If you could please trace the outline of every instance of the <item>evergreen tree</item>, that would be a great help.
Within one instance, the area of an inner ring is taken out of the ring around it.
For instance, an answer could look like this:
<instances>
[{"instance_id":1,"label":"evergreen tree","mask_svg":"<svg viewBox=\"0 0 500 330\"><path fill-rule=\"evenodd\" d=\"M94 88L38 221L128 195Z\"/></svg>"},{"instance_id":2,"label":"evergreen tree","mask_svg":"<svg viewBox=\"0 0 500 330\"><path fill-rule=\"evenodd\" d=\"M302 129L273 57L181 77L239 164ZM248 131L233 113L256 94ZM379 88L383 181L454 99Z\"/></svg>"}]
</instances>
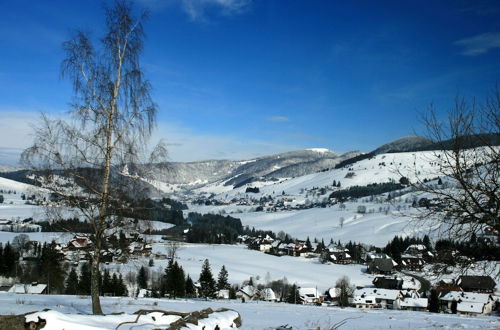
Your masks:
<instances>
[{"instance_id":1,"label":"evergreen tree","mask_svg":"<svg viewBox=\"0 0 500 330\"><path fill-rule=\"evenodd\" d=\"M4 275L5 273L5 269L4 254L3 250L4 251L2 243L0 243L0 275Z\"/></svg>"},{"instance_id":2,"label":"evergreen tree","mask_svg":"<svg viewBox=\"0 0 500 330\"><path fill-rule=\"evenodd\" d=\"M217 290L220 290L229 289L230 286L228 282L228 273L224 265L223 265L218 275L217 288Z\"/></svg>"},{"instance_id":3,"label":"evergreen tree","mask_svg":"<svg viewBox=\"0 0 500 330\"><path fill-rule=\"evenodd\" d=\"M138 273L137 278L138 287L141 289L146 289L148 285L148 273L144 266L141 266L141 267Z\"/></svg>"},{"instance_id":4,"label":"evergreen tree","mask_svg":"<svg viewBox=\"0 0 500 330\"><path fill-rule=\"evenodd\" d=\"M186 279L185 284L186 297L188 297L192 298L196 297L196 289L192 280L190 276L188 275Z\"/></svg>"},{"instance_id":5,"label":"evergreen tree","mask_svg":"<svg viewBox=\"0 0 500 330\"><path fill-rule=\"evenodd\" d=\"M148 266L151 267L155 266L154 265L154 261L155 260L151 259L150 258Z\"/></svg>"},{"instance_id":6,"label":"evergreen tree","mask_svg":"<svg viewBox=\"0 0 500 330\"><path fill-rule=\"evenodd\" d=\"M202 268L199 279L200 287L200 296L206 298L215 298L216 294L216 284L211 271L208 259L205 259Z\"/></svg>"},{"instance_id":7,"label":"evergreen tree","mask_svg":"<svg viewBox=\"0 0 500 330\"><path fill-rule=\"evenodd\" d=\"M427 250L432 250L432 245L430 241L430 239L428 235L425 235L423 238L422 244L426 246Z\"/></svg>"},{"instance_id":8,"label":"evergreen tree","mask_svg":"<svg viewBox=\"0 0 500 330\"><path fill-rule=\"evenodd\" d=\"M64 293L70 295L74 295L78 294L78 276L76 271L74 267L70 272L66 280L65 286Z\"/></svg>"},{"instance_id":9,"label":"evergreen tree","mask_svg":"<svg viewBox=\"0 0 500 330\"><path fill-rule=\"evenodd\" d=\"M11 276L15 275L15 271L16 265L18 261L18 256L17 252L13 249L10 243L11 242L7 242L3 250L3 264L0 265L1 268L2 266L2 274L7 276Z\"/></svg>"},{"instance_id":10,"label":"evergreen tree","mask_svg":"<svg viewBox=\"0 0 500 330\"><path fill-rule=\"evenodd\" d=\"M90 267L88 263L84 263L82 266L79 278L78 284L78 288L79 294L84 295L90 295L91 289L91 271Z\"/></svg>"},{"instance_id":11,"label":"evergreen tree","mask_svg":"<svg viewBox=\"0 0 500 330\"><path fill-rule=\"evenodd\" d=\"M112 282L110 274L108 269L105 269L102 278L102 282L101 291L103 295L110 294L114 293L113 292Z\"/></svg>"},{"instance_id":12,"label":"evergreen tree","mask_svg":"<svg viewBox=\"0 0 500 330\"><path fill-rule=\"evenodd\" d=\"M121 273L118 278L117 284L116 287L116 296L128 296L128 291L126 286L124 282Z\"/></svg>"},{"instance_id":13,"label":"evergreen tree","mask_svg":"<svg viewBox=\"0 0 500 330\"><path fill-rule=\"evenodd\" d=\"M439 313L439 298L438 293L437 291L433 289L431 292L429 299L429 304L428 302L429 308L429 312L435 313Z\"/></svg>"},{"instance_id":14,"label":"evergreen tree","mask_svg":"<svg viewBox=\"0 0 500 330\"><path fill-rule=\"evenodd\" d=\"M171 297L175 298L176 297L184 297L186 294L186 288L185 275L183 270L181 266L171 258L165 272L164 289L162 290L166 293Z\"/></svg>"},{"instance_id":15,"label":"evergreen tree","mask_svg":"<svg viewBox=\"0 0 500 330\"><path fill-rule=\"evenodd\" d=\"M111 286L112 290L111 292L112 296L118 296L119 288L119 281L117 276L114 272L111 278Z\"/></svg>"},{"instance_id":16,"label":"evergreen tree","mask_svg":"<svg viewBox=\"0 0 500 330\"><path fill-rule=\"evenodd\" d=\"M306 247L308 251L311 251L312 249L312 245L310 241L309 236L308 236L306 240Z\"/></svg>"},{"instance_id":17,"label":"evergreen tree","mask_svg":"<svg viewBox=\"0 0 500 330\"><path fill-rule=\"evenodd\" d=\"M289 292L286 298L286 302L288 303L295 304L299 304L300 302L300 297L298 288L296 284L293 284L291 287Z\"/></svg>"},{"instance_id":18,"label":"evergreen tree","mask_svg":"<svg viewBox=\"0 0 500 330\"><path fill-rule=\"evenodd\" d=\"M64 256L56 248L56 244L54 240L48 244L44 244L42 250L41 255L38 261L38 275L41 281L47 283L49 293L62 293L64 290L64 286L65 272L63 269L63 264Z\"/></svg>"},{"instance_id":19,"label":"evergreen tree","mask_svg":"<svg viewBox=\"0 0 500 330\"><path fill-rule=\"evenodd\" d=\"M229 291L229 299L236 299L237 286L232 286L234 285L230 286Z\"/></svg>"}]
</instances>

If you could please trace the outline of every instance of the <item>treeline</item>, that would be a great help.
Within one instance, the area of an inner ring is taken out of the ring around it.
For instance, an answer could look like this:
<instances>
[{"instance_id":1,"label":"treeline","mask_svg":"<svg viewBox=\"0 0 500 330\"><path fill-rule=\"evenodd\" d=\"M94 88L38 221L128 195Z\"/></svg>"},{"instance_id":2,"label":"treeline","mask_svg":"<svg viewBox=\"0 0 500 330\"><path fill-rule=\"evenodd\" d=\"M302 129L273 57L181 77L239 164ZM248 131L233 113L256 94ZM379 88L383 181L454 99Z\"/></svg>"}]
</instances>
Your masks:
<instances>
[{"instance_id":1,"label":"treeline","mask_svg":"<svg viewBox=\"0 0 500 330\"><path fill-rule=\"evenodd\" d=\"M378 195L389 192L402 189L404 186L403 184L391 182L385 183L376 183L370 184L366 186L353 186L347 189L344 189L332 192L329 197L336 199L341 202L353 198L359 198L374 195Z\"/></svg>"},{"instance_id":2,"label":"treeline","mask_svg":"<svg viewBox=\"0 0 500 330\"><path fill-rule=\"evenodd\" d=\"M401 260L401 256L406 250L409 246L415 244L424 245L428 251L434 250L433 249L429 238L426 234L423 238L415 237L402 237L396 236L381 250L390 256L399 264Z\"/></svg>"},{"instance_id":3,"label":"treeline","mask_svg":"<svg viewBox=\"0 0 500 330\"><path fill-rule=\"evenodd\" d=\"M235 244L237 241L237 237L243 233L243 227L240 219L234 218L229 216L225 216L212 214L202 214L190 212L187 219L191 226L186 236L186 241L192 243L228 244Z\"/></svg>"},{"instance_id":4,"label":"treeline","mask_svg":"<svg viewBox=\"0 0 500 330\"><path fill-rule=\"evenodd\" d=\"M161 200L154 200L147 198L149 199L140 199L129 202L129 208L121 209L117 213L121 216L137 219L150 220L171 223L177 225L185 224L185 221L182 210L187 209L186 205L177 201L168 198L164 198Z\"/></svg>"},{"instance_id":5,"label":"treeline","mask_svg":"<svg viewBox=\"0 0 500 330\"><path fill-rule=\"evenodd\" d=\"M64 232L85 233L92 233L93 231L92 225L86 220L81 221L77 218L73 218L71 219L64 220L37 222L41 227L41 232Z\"/></svg>"},{"instance_id":6,"label":"treeline","mask_svg":"<svg viewBox=\"0 0 500 330\"><path fill-rule=\"evenodd\" d=\"M470 259L476 261L486 260L491 261L500 261L500 250L497 245L499 242L492 242L478 237L473 232L469 240L461 242L444 239L436 241L435 249L438 255L446 255L447 252L452 251L457 251L459 255ZM448 260L448 257L445 261L449 261L450 263L454 263L456 259Z\"/></svg>"},{"instance_id":7,"label":"treeline","mask_svg":"<svg viewBox=\"0 0 500 330\"><path fill-rule=\"evenodd\" d=\"M183 267L172 258L165 269L159 281L150 281L148 272L146 267L141 267L138 273L137 278L138 289L147 289L147 296L158 298L164 297L175 298L194 298L198 297L205 298L216 298L219 290L228 290L229 296L232 300L236 298L236 287L231 286L228 281L228 273L224 265L220 270L217 280L213 276L208 259L205 259L198 280L198 287L195 286L193 281L190 276L185 274ZM148 283L152 283L150 287Z\"/></svg>"},{"instance_id":8,"label":"treeline","mask_svg":"<svg viewBox=\"0 0 500 330\"><path fill-rule=\"evenodd\" d=\"M85 262L81 267L78 275L76 266L69 272L64 285L64 294L75 295L91 295L91 280L92 276L90 266ZM105 296L128 296L128 291L121 274L117 275L116 273L110 274L109 270L105 269L101 274L99 278L100 286L100 295Z\"/></svg>"},{"instance_id":9,"label":"treeline","mask_svg":"<svg viewBox=\"0 0 500 330\"><path fill-rule=\"evenodd\" d=\"M10 242L7 242L4 247L0 242L0 276L4 276L9 277L15 275L15 268L18 261L19 255L18 251L11 246Z\"/></svg>"}]
</instances>

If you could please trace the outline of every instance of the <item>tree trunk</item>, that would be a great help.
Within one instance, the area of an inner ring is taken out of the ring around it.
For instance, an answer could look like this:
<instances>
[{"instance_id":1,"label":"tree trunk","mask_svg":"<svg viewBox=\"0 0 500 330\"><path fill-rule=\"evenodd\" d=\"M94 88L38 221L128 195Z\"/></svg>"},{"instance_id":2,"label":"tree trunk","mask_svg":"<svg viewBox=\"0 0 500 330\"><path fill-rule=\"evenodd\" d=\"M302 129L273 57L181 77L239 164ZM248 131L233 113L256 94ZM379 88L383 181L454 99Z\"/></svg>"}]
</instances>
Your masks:
<instances>
[{"instance_id":1,"label":"tree trunk","mask_svg":"<svg viewBox=\"0 0 500 330\"><path fill-rule=\"evenodd\" d=\"M94 256L92 260L91 275L91 287L92 309L92 313L95 315L103 315L103 314L100 302L100 280L99 282L100 274L100 248L100 244L96 244L94 252Z\"/></svg>"}]
</instances>

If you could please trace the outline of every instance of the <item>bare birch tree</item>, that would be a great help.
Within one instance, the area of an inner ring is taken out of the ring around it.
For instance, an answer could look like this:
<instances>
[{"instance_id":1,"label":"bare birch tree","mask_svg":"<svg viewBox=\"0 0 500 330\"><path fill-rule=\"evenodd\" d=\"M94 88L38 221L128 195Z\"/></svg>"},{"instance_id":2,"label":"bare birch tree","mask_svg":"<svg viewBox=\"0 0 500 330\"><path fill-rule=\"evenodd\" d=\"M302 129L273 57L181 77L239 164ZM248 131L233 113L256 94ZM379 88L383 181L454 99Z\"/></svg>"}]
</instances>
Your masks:
<instances>
[{"instance_id":1,"label":"bare birch tree","mask_svg":"<svg viewBox=\"0 0 500 330\"><path fill-rule=\"evenodd\" d=\"M70 40L62 43L66 56L62 64L61 75L72 83L74 92L69 119L53 119L43 115L39 126L35 128L33 145L24 151L22 160L33 168L41 185L50 191L60 205L78 210L82 216L88 220L92 227L91 239L93 244L91 259L92 278L91 283L92 309L94 314L103 314L99 297L99 276L103 245L110 229L122 227L120 211L127 207L127 202L143 192L137 176L120 173L124 167L137 173L146 167L139 166L145 162L146 148L155 123L157 108L150 95L150 85L143 75L139 59L142 52L144 35L143 24L147 13L136 15L127 1L115 1L111 7L105 7L105 35L96 44L88 33L76 31ZM162 145L157 145L149 160L165 156L165 150Z\"/></svg>"},{"instance_id":2,"label":"bare birch tree","mask_svg":"<svg viewBox=\"0 0 500 330\"><path fill-rule=\"evenodd\" d=\"M430 161L434 162L438 169L436 174L440 178L435 182L426 182L419 180L412 186L425 195L418 203L419 219L430 219L444 225L444 229L453 240L469 239L472 234L487 229L496 235L499 241L500 225L500 92L497 88L484 103L479 104L474 101L468 101L463 98L457 97L453 106L445 120L440 120L432 106L423 119L427 134L437 148Z\"/></svg>"}]
</instances>

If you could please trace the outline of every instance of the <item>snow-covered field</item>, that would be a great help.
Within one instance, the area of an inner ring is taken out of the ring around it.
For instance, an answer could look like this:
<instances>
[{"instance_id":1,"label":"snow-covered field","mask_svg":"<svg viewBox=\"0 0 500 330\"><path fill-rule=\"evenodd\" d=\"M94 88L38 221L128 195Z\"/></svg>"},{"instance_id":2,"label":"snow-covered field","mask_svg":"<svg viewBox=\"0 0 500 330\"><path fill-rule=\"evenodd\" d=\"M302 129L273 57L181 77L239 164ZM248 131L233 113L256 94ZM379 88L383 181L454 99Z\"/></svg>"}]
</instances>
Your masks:
<instances>
[{"instance_id":1,"label":"snow-covered field","mask_svg":"<svg viewBox=\"0 0 500 330\"><path fill-rule=\"evenodd\" d=\"M419 312L388 310L362 310L351 308L321 307L278 303L225 301L177 300L146 298L139 299L103 297L101 301L105 314L125 312L129 314L141 309L157 309L181 312L188 312L210 308L214 309L227 308L237 311L241 316L243 324L240 329L260 330L265 329L274 329L279 326L288 324L295 329L327 329L346 318L348 322L339 329L492 329L500 328L500 318L492 316L484 316L470 317L446 314L433 314L425 312ZM69 315L74 317L75 322L84 319L84 315L91 312L90 297L38 295L19 295L7 293L0 293L0 314L20 314L49 308ZM116 323L104 328L111 329L129 316L117 317ZM80 329L76 325L70 329Z\"/></svg>"},{"instance_id":2,"label":"snow-covered field","mask_svg":"<svg viewBox=\"0 0 500 330\"><path fill-rule=\"evenodd\" d=\"M406 210L396 211L397 204L404 207L404 202L385 203L381 204L370 202L362 202L360 198L359 202L348 202L344 204L345 208L341 208L337 205L324 208L314 208L302 210L294 210L275 212L252 212L248 206L206 206L190 205L190 211L202 213L229 213L233 217L241 219L243 225L276 232L284 231L292 236L301 239L312 238L324 239L326 243L331 239L345 243L352 241L379 246L384 246L397 235L402 236L422 236L426 234L433 234L433 228L430 222L423 224L411 217L412 211L406 203ZM356 211L360 205L375 212L361 214ZM389 212L385 212L386 208L390 208ZM380 212L379 208L385 209Z\"/></svg>"},{"instance_id":3,"label":"snow-covered field","mask_svg":"<svg viewBox=\"0 0 500 330\"><path fill-rule=\"evenodd\" d=\"M183 268L194 280L198 279L204 259L208 259L215 277L224 264L229 274L229 281L239 285L253 276L254 283L264 283L269 280L278 280L286 277L289 283L295 283L302 287L316 287L322 292L334 286L337 279L343 276L349 276L351 282L357 285L371 285L374 276L365 273L366 266L360 265L348 265L322 264L316 259L311 259L287 256L279 257L248 249L242 245L218 245L196 244L183 244L178 252L178 262ZM148 259L137 259L125 264L111 264L106 267L124 274L131 272L137 273L141 266L148 266ZM163 274L167 264L167 260L155 260L154 266L148 269ZM153 244L153 252L166 253L166 245L161 244Z\"/></svg>"}]
</instances>

